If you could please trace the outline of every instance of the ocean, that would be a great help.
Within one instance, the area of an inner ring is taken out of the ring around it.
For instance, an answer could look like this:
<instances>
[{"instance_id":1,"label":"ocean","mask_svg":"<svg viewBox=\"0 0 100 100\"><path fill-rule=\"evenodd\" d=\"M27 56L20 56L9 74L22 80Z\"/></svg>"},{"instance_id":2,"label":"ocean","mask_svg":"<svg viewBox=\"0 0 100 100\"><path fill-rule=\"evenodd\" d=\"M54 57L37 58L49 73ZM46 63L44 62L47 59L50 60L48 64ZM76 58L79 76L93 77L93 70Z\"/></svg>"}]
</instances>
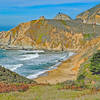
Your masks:
<instances>
[{"instance_id":1,"label":"ocean","mask_svg":"<svg viewBox=\"0 0 100 100\"><path fill-rule=\"evenodd\" d=\"M9 26L4 26L0 25L0 32L3 31L8 31L13 28L16 26L7 25Z\"/></svg>"},{"instance_id":2,"label":"ocean","mask_svg":"<svg viewBox=\"0 0 100 100\"><path fill-rule=\"evenodd\" d=\"M8 69L19 74L20 75L21 75L30 79L32 79L36 78L41 75L47 71L57 68L57 67L61 62L62 61L67 59L74 54L71 52L52 52L40 50L26 51L28 50L0 50L0 65L3 66Z\"/></svg>"}]
</instances>

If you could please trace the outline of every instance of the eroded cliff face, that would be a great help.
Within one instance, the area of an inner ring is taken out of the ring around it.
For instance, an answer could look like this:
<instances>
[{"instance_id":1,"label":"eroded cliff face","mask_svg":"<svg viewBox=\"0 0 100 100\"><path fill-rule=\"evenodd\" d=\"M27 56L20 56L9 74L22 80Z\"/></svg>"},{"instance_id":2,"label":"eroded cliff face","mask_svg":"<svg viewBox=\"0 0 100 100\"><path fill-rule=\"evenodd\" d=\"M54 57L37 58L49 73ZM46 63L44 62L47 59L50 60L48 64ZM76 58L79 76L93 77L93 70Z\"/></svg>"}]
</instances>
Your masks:
<instances>
[{"instance_id":1,"label":"eroded cliff face","mask_svg":"<svg viewBox=\"0 0 100 100\"><path fill-rule=\"evenodd\" d=\"M16 27L7 32L1 32L0 35L0 48L4 48L9 49L7 48L14 49L38 49L55 50L77 50L77 51L83 48L83 47L86 43L92 39L97 37L100 36L100 24L99 26L100 18L100 5L97 5L97 6L79 15L76 20L73 20L68 16L64 14L59 14L54 18L56 19L45 19L44 15L40 17L40 19L31 21L26 23L22 23L20 24ZM84 20L83 21L83 22L79 20L78 19ZM95 23L96 21L96 24L89 24L91 23Z\"/></svg>"},{"instance_id":2,"label":"eroded cliff face","mask_svg":"<svg viewBox=\"0 0 100 100\"><path fill-rule=\"evenodd\" d=\"M82 34L80 33L73 34L69 31L67 30L71 30L70 26L62 24L63 23L59 21L58 24L56 21L55 24L53 20L38 19L40 20L35 20L25 23L23 23L14 28L7 32L1 32L0 35L0 42L2 46L1 47L19 48L24 49L22 48L27 49L27 48L30 49L39 49L56 50L61 50L74 49L78 49L82 48L82 46L84 43L84 39Z\"/></svg>"},{"instance_id":3,"label":"eroded cliff face","mask_svg":"<svg viewBox=\"0 0 100 100\"><path fill-rule=\"evenodd\" d=\"M95 24L100 25L100 5L98 5L82 13L77 16L77 19L80 19L84 22L82 23Z\"/></svg>"}]
</instances>

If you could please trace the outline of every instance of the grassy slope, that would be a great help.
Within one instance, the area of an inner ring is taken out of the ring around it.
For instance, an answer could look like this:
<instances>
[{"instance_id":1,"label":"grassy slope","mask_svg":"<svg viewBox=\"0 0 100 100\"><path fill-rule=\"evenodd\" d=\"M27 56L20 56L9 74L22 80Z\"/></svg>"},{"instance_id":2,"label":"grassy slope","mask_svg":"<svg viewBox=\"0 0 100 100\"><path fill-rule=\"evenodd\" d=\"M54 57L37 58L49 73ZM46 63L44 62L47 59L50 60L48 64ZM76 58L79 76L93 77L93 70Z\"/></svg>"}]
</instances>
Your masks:
<instances>
[{"instance_id":1,"label":"grassy slope","mask_svg":"<svg viewBox=\"0 0 100 100\"><path fill-rule=\"evenodd\" d=\"M15 73L16 72L9 71L11 70L5 69L5 68L0 66L0 82L11 83L31 83L35 81L33 81L28 79Z\"/></svg>"},{"instance_id":2,"label":"grassy slope","mask_svg":"<svg viewBox=\"0 0 100 100\"><path fill-rule=\"evenodd\" d=\"M60 85L53 85L51 86L37 86L31 87L28 91L24 92L16 92L6 93L0 94L0 100L99 100L100 95L99 93L95 94L91 94L90 90L77 91L73 90L65 90L67 89L62 90L58 89L63 87Z\"/></svg>"},{"instance_id":3,"label":"grassy slope","mask_svg":"<svg viewBox=\"0 0 100 100\"><path fill-rule=\"evenodd\" d=\"M78 76L78 82L81 83L83 82L83 85L87 87L88 88L95 88L96 90L100 90L100 74L94 74L90 71L91 61L90 59L92 58L89 58L88 61L87 61L81 65L80 70ZM94 66L96 66L95 64ZM92 56L91 55L91 57L92 57Z\"/></svg>"},{"instance_id":4,"label":"grassy slope","mask_svg":"<svg viewBox=\"0 0 100 100\"><path fill-rule=\"evenodd\" d=\"M80 91L76 91L72 90L74 91L68 90L60 90L58 89L62 87L59 85L55 85L53 86L39 86L31 87L28 91L19 93L20 92L17 92L13 93L15 92L12 93L0 94L0 100L68 100L72 99L74 100L74 98L78 97L85 94L89 92L88 90Z\"/></svg>"},{"instance_id":5,"label":"grassy slope","mask_svg":"<svg viewBox=\"0 0 100 100\"><path fill-rule=\"evenodd\" d=\"M63 89L62 89L65 85L66 87L66 84L62 85L64 84L61 84L57 85L49 85L45 86L43 85L39 85L32 87L30 87L30 89L24 92L16 92L4 93L0 94L0 100L34 100L32 99L37 100L99 100L100 96L99 92L94 94L93 95L91 91L88 87L88 89L83 89L82 91L80 90L81 91L77 90ZM90 64L89 59L88 61L81 65L80 72L79 71L79 76L81 75L85 75L85 78L82 79L82 77L80 80L78 79L79 84L86 82L89 85L87 86L92 86L91 83L91 82L95 80L99 80L99 77L95 75L95 76L90 73L92 72L89 72L89 62ZM88 80L91 80L87 82L86 79L87 81L87 77L88 78Z\"/></svg>"},{"instance_id":6,"label":"grassy slope","mask_svg":"<svg viewBox=\"0 0 100 100\"><path fill-rule=\"evenodd\" d=\"M84 75L86 77L81 78L83 77L80 78L78 77L77 83L78 82L80 86L81 83L85 83L82 85L88 85L88 88L84 89L81 91L82 90L78 90L62 89L67 85L65 84L49 85L39 85L31 87L30 88L30 89L24 92L16 92L4 93L0 94L0 100L34 100L32 99L37 100L99 100L100 98L100 93L98 92L91 92L91 89L90 89L93 85L90 83L95 80L96 81L100 80L99 77L100 76L94 75L93 76L89 70L89 68L90 60L89 60L87 61L83 64L82 63L79 73L79 77L80 76Z\"/></svg>"}]
</instances>

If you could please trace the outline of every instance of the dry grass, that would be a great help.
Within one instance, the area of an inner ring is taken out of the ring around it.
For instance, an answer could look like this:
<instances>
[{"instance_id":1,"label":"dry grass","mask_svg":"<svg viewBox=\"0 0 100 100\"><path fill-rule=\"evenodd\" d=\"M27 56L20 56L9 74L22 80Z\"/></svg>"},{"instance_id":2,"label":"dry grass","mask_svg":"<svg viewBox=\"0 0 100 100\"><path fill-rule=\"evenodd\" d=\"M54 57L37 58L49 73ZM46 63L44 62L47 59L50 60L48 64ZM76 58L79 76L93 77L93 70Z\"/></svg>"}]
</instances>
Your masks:
<instances>
[{"instance_id":1,"label":"dry grass","mask_svg":"<svg viewBox=\"0 0 100 100\"><path fill-rule=\"evenodd\" d=\"M24 92L16 92L6 93L0 94L0 100L96 100L100 100L99 97L100 99L100 97L99 93L94 95L85 95L91 92L90 91L90 90L77 91L73 90L62 90L58 89L61 88L61 85L55 85L51 86L37 86L31 87L28 91Z\"/></svg>"}]
</instances>

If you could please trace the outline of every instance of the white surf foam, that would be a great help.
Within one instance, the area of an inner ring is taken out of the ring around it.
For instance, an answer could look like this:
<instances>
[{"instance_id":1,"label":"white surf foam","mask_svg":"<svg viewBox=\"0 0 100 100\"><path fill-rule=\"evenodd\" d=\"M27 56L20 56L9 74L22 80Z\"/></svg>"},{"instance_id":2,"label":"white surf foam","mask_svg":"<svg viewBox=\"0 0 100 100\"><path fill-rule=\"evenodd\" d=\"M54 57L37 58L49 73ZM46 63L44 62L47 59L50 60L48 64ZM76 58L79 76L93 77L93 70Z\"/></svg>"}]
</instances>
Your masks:
<instances>
[{"instance_id":1,"label":"white surf foam","mask_svg":"<svg viewBox=\"0 0 100 100\"><path fill-rule=\"evenodd\" d=\"M32 54L24 55L20 56L23 57L19 59L23 61L25 60L28 60L36 58L40 57L39 56L39 54L37 52L36 54Z\"/></svg>"},{"instance_id":2,"label":"white surf foam","mask_svg":"<svg viewBox=\"0 0 100 100\"><path fill-rule=\"evenodd\" d=\"M60 62L57 63L49 68L49 70L55 69L62 63Z\"/></svg>"},{"instance_id":3,"label":"white surf foam","mask_svg":"<svg viewBox=\"0 0 100 100\"><path fill-rule=\"evenodd\" d=\"M62 61L63 61L67 59L69 57L64 56L59 59Z\"/></svg>"},{"instance_id":4,"label":"white surf foam","mask_svg":"<svg viewBox=\"0 0 100 100\"><path fill-rule=\"evenodd\" d=\"M23 66L23 64L10 65L11 64L7 65L2 65L12 71L14 71L18 68L19 68Z\"/></svg>"},{"instance_id":5,"label":"white surf foam","mask_svg":"<svg viewBox=\"0 0 100 100\"><path fill-rule=\"evenodd\" d=\"M28 52L39 53L43 53L45 51L43 50L35 50L33 51L25 51Z\"/></svg>"},{"instance_id":6,"label":"white surf foam","mask_svg":"<svg viewBox=\"0 0 100 100\"><path fill-rule=\"evenodd\" d=\"M31 51L27 50L19 50L19 51L27 53L42 53L46 51L43 50L32 50L34 51L30 50Z\"/></svg>"},{"instance_id":7,"label":"white surf foam","mask_svg":"<svg viewBox=\"0 0 100 100\"><path fill-rule=\"evenodd\" d=\"M48 70L41 71L35 74L27 76L27 78L32 79L34 79L48 71L53 70L51 69L55 69L63 62L59 62L58 60L55 61L57 62L59 63L57 63L49 68ZM63 61L68 59L68 58L74 54L75 53L70 52L68 56L69 57L64 56L60 59L63 59Z\"/></svg>"},{"instance_id":8,"label":"white surf foam","mask_svg":"<svg viewBox=\"0 0 100 100\"><path fill-rule=\"evenodd\" d=\"M69 57L75 54L76 53L70 52L69 53L68 57Z\"/></svg>"},{"instance_id":9,"label":"white surf foam","mask_svg":"<svg viewBox=\"0 0 100 100\"><path fill-rule=\"evenodd\" d=\"M22 64L18 64L16 65L11 65L14 67L10 70L14 71L18 68L22 67L24 65Z\"/></svg>"},{"instance_id":10,"label":"white surf foam","mask_svg":"<svg viewBox=\"0 0 100 100\"><path fill-rule=\"evenodd\" d=\"M40 75L50 70L44 70L42 71L41 71L35 74L27 76L27 78L31 79L35 79L36 78Z\"/></svg>"},{"instance_id":11,"label":"white surf foam","mask_svg":"<svg viewBox=\"0 0 100 100\"><path fill-rule=\"evenodd\" d=\"M31 79L35 79L36 78L42 74L44 74L44 73L53 69L56 69L59 64L60 66L61 62L58 62L58 63L52 66L47 70L44 70L32 75L27 76L27 78Z\"/></svg>"}]
</instances>

